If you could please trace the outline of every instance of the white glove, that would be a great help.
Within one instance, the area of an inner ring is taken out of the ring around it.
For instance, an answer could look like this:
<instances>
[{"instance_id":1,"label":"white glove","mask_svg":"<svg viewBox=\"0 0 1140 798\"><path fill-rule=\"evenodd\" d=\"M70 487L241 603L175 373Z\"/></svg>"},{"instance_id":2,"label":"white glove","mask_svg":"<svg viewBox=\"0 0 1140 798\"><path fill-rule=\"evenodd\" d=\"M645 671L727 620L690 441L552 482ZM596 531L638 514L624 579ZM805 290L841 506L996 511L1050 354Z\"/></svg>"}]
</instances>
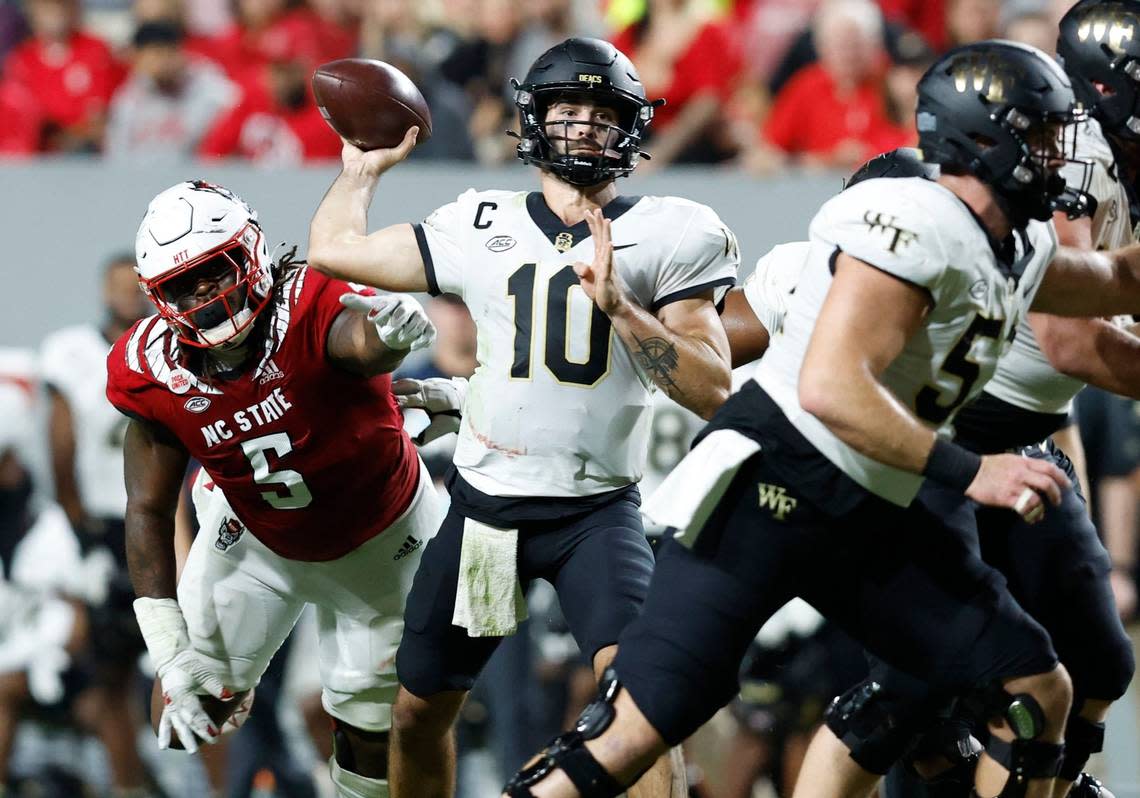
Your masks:
<instances>
[{"instance_id":1,"label":"white glove","mask_svg":"<svg viewBox=\"0 0 1140 798\"><path fill-rule=\"evenodd\" d=\"M425 411L431 421L413 440L417 445L424 445L444 435L458 431L461 420L461 412L469 383L464 377L449 378L430 378L425 380L403 379L393 382L392 391L401 410L416 408Z\"/></svg>"},{"instance_id":2,"label":"white glove","mask_svg":"<svg viewBox=\"0 0 1140 798\"><path fill-rule=\"evenodd\" d=\"M355 293L345 293L340 298L341 305L361 313L375 326L381 342L391 350L414 350L428 347L435 341L436 331L423 308L414 298L405 294L392 294L368 296Z\"/></svg>"},{"instance_id":3,"label":"white glove","mask_svg":"<svg viewBox=\"0 0 1140 798\"><path fill-rule=\"evenodd\" d=\"M186 623L175 598L138 598L134 603L136 617L162 687L164 706L158 730L158 743L161 750L169 747L173 732L187 752L194 753L199 749L198 740L215 743L222 730L217 727L202 706L199 695L208 694L221 700L230 700L233 695L190 648Z\"/></svg>"}]
</instances>

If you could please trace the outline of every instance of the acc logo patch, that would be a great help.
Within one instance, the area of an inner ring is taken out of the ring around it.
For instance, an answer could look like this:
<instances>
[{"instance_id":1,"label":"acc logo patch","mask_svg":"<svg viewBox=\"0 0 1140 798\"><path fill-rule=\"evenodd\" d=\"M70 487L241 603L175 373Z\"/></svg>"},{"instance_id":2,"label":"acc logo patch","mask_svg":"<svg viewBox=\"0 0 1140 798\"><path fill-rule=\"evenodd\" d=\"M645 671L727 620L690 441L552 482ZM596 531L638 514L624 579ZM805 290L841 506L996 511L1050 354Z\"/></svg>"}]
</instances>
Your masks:
<instances>
[{"instance_id":1,"label":"acc logo patch","mask_svg":"<svg viewBox=\"0 0 1140 798\"><path fill-rule=\"evenodd\" d=\"M189 399L185 402L184 407L187 411L194 413L204 413L211 405L211 400L207 397L201 396L197 396Z\"/></svg>"},{"instance_id":2,"label":"acc logo patch","mask_svg":"<svg viewBox=\"0 0 1140 798\"><path fill-rule=\"evenodd\" d=\"M503 252L509 250L515 246L517 242L514 238L508 235L500 235L492 238L486 242L486 248L493 252Z\"/></svg>"}]
</instances>

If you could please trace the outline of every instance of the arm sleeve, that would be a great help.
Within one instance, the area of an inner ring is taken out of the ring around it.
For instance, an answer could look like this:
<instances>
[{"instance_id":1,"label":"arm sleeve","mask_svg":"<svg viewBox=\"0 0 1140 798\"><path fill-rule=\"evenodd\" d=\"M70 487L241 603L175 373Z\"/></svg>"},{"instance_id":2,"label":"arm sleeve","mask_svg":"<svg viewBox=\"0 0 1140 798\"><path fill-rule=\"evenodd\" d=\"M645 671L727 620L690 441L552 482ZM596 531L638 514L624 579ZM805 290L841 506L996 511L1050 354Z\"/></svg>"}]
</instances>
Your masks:
<instances>
[{"instance_id":1,"label":"arm sleeve","mask_svg":"<svg viewBox=\"0 0 1140 798\"><path fill-rule=\"evenodd\" d=\"M795 288L806 264L810 244L806 242L796 242L777 246L760 258L753 272L743 283L743 295L757 318L764 326L769 335L773 335L780 329L786 311L788 299Z\"/></svg>"},{"instance_id":2,"label":"arm sleeve","mask_svg":"<svg viewBox=\"0 0 1140 798\"><path fill-rule=\"evenodd\" d=\"M470 224L467 211L470 197L474 197L474 190L469 190L454 202L436 209L423 223L412 225L424 264L430 294L434 296L444 293L452 293L463 297L463 267L464 263L462 233L465 224Z\"/></svg>"},{"instance_id":3,"label":"arm sleeve","mask_svg":"<svg viewBox=\"0 0 1140 798\"><path fill-rule=\"evenodd\" d=\"M154 421L153 415L149 409L144 395L150 385L143 376L131 369L128 361L126 345L131 336L127 334L117 341L108 355L107 364L108 374L106 392L107 400L120 412L130 417L147 421Z\"/></svg>"},{"instance_id":4,"label":"arm sleeve","mask_svg":"<svg viewBox=\"0 0 1140 798\"><path fill-rule=\"evenodd\" d=\"M694 296L710 289L714 290L714 302L719 304L728 290L735 284L739 265L739 249L735 235L710 208L702 205L696 207L671 257L658 272L650 311L655 313L667 304Z\"/></svg>"},{"instance_id":5,"label":"arm sleeve","mask_svg":"<svg viewBox=\"0 0 1140 798\"><path fill-rule=\"evenodd\" d=\"M811 223L811 237L833 244L837 249L882 271L926 290L936 300L949 267L942 238L930 213L921 207L921 202L901 185L902 180L869 180L842 192L823 206Z\"/></svg>"}]
</instances>

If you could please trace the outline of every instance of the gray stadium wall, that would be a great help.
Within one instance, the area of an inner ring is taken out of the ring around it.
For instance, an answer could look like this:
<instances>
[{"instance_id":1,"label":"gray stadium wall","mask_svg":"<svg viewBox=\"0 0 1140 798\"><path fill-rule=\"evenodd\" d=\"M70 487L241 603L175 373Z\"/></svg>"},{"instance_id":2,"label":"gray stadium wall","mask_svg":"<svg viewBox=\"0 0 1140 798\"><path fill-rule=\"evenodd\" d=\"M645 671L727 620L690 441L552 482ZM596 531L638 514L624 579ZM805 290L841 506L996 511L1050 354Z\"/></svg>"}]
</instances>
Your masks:
<instances>
[{"instance_id":1,"label":"gray stadium wall","mask_svg":"<svg viewBox=\"0 0 1140 798\"><path fill-rule=\"evenodd\" d=\"M333 166L269 171L245 165L209 164L140 169L86 161L62 160L0 165L0 234L4 280L0 293L0 346L35 347L48 332L71 323L97 320L101 303L99 289L102 264L113 253L132 249L135 230L150 197L181 179L202 178L230 187L257 208L271 247L280 242L300 243L303 253L311 214L338 170ZM841 187L841 175L817 172L758 179L719 169L678 168L645 177L634 176L620 185L625 194L674 194L710 205L737 234L742 250L742 278L771 245L805 237L809 220L821 202ZM401 221L418 221L435 208L452 200L469 187L530 190L538 184L533 170L520 165L491 170L458 165L416 163L400 165L382 179L370 216L371 229Z\"/></svg>"}]
</instances>

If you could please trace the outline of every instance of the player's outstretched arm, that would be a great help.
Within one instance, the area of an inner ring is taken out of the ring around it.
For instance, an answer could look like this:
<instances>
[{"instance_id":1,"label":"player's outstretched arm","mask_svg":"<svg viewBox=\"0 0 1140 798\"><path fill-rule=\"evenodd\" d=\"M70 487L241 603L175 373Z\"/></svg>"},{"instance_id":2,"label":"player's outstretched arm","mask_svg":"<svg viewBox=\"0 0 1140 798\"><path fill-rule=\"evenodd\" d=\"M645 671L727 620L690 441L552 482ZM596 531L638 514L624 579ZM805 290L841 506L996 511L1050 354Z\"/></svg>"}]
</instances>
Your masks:
<instances>
[{"instance_id":1,"label":"player's outstretched arm","mask_svg":"<svg viewBox=\"0 0 1140 798\"><path fill-rule=\"evenodd\" d=\"M1043 497L1058 505L1067 477L1050 463L1008 454L981 457L934 435L880 380L880 376L918 330L929 306L929 296L920 288L841 252L836 259L834 278L816 322L799 377L799 400L803 409L820 419L835 435L856 450L876 461L948 484L981 503L1014 509L1030 521L1040 519Z\"/></svg>"},{"instance_id":2,"label":"player's outstretched arm","mask_svg":"<svg viewBox=\"0 0 1140 798\"><path fill-rule=\"evenodd\" d=\"M1030 308L1034 311L1069 317L1096 317L1140 312L1140 244L1103 252L1087 251L1065 246L1060 247L1046 272Z\"/></svg>"},{"instance_id":3,"label":"player's outstretched arm","mask_svg":"<svg viewBox=\"0 0 1140 798\"><path fill-rule=\"evenodd\" d=\"M311 222L307 259L310 266L322 272L341 279L370 285L392 291L427 291L428 287L426 272L412 226L406 223L393 225L367 234L367 213L381 175L406 157L414 145L418 128L412 127L398 148L364 152L345 141L342 153L343 169L321 202Z\"/></svg>"},{"instance_id":4,"label":"player's outstretched arm","mask_svg":"<svg viewBox=\"0 0 1140 798\"><path fill-rule=\"evenodd\" d=\"M402 294L371 296L354 293L346 293L339 298L345 309L336 318L330 328L326 345L329 359L342 368L367 377L394 371L411 351L430 346L435 339L436 331L421 305L412 297Z\"/></svg>"},{"instance_id":5,"label":"player's outstretched arm","mask_svg":"<svg viewBox=\"0 0 1140 798\"><path fill-rule=\"evenodd\" d=\"M576 262L573 267L586 294L610 319L614 329L647 376L673 400L707 419L724 403L731 391L730 357L727 338L712 301L712 291L666 305L655 315L639 305L625 287L614 265L609 221L597 210L587 213L586 219L595 243L594 261L590 264Z\"/></svg>"}]
</instances>

